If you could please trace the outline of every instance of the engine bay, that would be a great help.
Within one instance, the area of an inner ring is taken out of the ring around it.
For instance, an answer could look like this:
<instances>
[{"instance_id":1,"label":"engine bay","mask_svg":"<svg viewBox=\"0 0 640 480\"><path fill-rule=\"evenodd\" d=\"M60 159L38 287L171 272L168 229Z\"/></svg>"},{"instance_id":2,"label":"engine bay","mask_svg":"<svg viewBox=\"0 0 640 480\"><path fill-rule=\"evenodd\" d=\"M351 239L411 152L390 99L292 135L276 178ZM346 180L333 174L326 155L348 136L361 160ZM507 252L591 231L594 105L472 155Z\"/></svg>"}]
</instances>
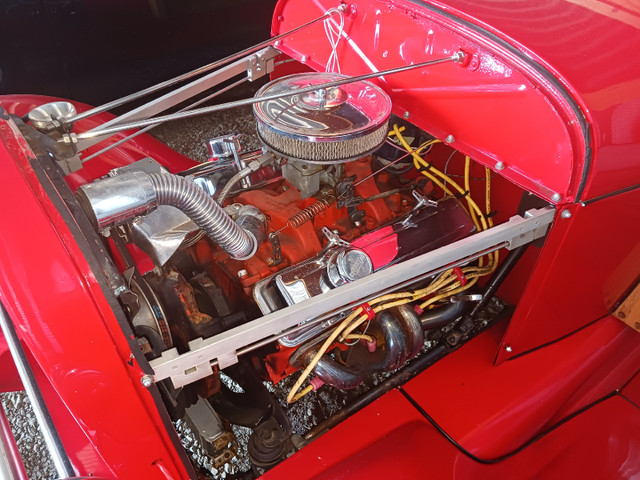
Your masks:
<instances>
[{"instance_id":1,"label":"engine bay","mask_svg":"<svg viewBox=\"0 0 640 480\"><path fill-rule=\"evenodd\" d=\"M328 135L332 146L319 151L316 141L306 140L312 150L305 153L303 140L295 146L297 156L278 150L260 134L260 111L255 113L260 150L244 152L238 134L208 140L209 161L173 175L150 157L113 170L108 176L80 187L75 194L95 227L105 239L128 288L118 296L128 314L138 345L152 366L185 355L205 341L330 292L427 253L489 230L495 223L490 194L495 174L403 119L391 115L389 107L376 139L359 145L362 154L345 159L316 159L330 151L341 153L342 132ZM155 383L194 462L215 477L238 474L249 469L258 476L306 444L349 409L345 407L364 395L391 388L413 359L429 363L455 349L509 312L509 306L492 294L527 247L527 242L515 247L496 275L501 251L493 245L395 286L374 288L376 293L338 309L324 306L322 316L308 318L255 344L245 342L248 352L221 369L222 356L201 373L197 365L184 369L189 378L170 377ZM298 113L335 118L340 107L330 103L323 109L297 106ZM327 97L359 98L363 95L328 92ZM291 108L288 104L272 108L274 117ZM215 210L227 224L206 218ZM305 75L286 76L285 80L306 82ZM257 95L281 83L278 79L259 90Z\"/></svg>"},{"instance_id":2,"label":"engine bay","mask_svg":"<svg viewBox=\"0 0 640 480\"><path fill-rule=\"evenodd\" d=\"M542 241L556 213L542 194L534 194L504 175L505 163L498 158L490 167L459 149L455 135L432 131L395 103L397 95L377 79L419 69L468 68L475 56L460 48L424 62L355 76L342 75L328 57L326 72L309 72L303 59L287 56L272 38L272 46L246 51L176 91L80 133L72 125L90 115L67 102L49 103L31 111L24 121L56 144L54 158L105 251L105 262L114 265L110 286L127 317L133 344L149 363L140 381L146 388L157 388L167 411L194 463L215 478L261 475L361 407L411 378L497 321L510 315L524 288L522 279L504 286L505 279L532 243ZM255 131L247 143L260 145L260 149L244 149L245 138L232 131L220 137L203 139L209 158L178 170L157 154L116 165L105 161L101 173L87 181L73 176L90 161L99 163L106 154L141 133L121 133L199 114L252 105ZM241 83L230 81L238 74L263 83L252 98L196 108ZM345 7L331 10L314 22L337 29L347 11ZM171 114L153 117L163 111L216 87L221 89ZM94 147L115 133L117 141L103 148Z\"/></svg>"}]
</instances>

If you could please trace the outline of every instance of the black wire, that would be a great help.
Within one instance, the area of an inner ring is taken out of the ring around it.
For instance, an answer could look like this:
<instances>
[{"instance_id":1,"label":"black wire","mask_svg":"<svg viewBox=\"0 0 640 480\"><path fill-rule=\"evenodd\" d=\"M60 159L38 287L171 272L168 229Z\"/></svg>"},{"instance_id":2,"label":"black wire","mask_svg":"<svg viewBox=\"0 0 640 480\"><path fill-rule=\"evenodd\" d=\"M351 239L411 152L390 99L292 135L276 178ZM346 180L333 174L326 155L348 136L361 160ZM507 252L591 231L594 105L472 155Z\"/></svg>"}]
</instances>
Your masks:
<instances>
[{"instance_id":1,"label":"black wire","mask_svg":"<svg viewBox=\"0 0 640 480\"><path fill-rule=\"evenodd\" d=\"M526 442L519 447L512 451L499 457L488 459L484 459L477 456L467 450L454 439L401 387L397 388L405 397L425 418L429 423L451 443L464 454L473 460L483 464L495 464L505 460L517 454L578 415L610 398L619 394L616 390L612 392L569 415Z\"/></svg>"}]
</instances>

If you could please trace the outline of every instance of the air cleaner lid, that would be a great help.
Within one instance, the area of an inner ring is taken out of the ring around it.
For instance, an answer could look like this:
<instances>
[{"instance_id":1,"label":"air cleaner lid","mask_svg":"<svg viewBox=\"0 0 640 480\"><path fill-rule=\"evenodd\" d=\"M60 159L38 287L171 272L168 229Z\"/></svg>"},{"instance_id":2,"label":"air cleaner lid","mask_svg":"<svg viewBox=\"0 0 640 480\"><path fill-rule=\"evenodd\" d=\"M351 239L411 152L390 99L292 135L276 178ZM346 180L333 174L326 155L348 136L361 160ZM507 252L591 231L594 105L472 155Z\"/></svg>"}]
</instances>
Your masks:
<instances>
[{"instance_id":1,"label":"air cleaner lid","mask_svg":"<svg viewBox=\"0 0 640 480\"><path fill-rule=\"evenodd\" d=\"M267 146L275 151L289 157L319 163L330 163L349 160L367 154L379 147L386 137L391 106L390 98L384 91L370 82L358 81L336 87L324 88L305 93L295 92L313 86L348 78L344 75L329 73L307 73L283 77L267 84L256 93L256 97L266 97L291 92L290 96L261 102L254 105L254 113L258 123L258 134Z\"/></svg>"}]
</instances>

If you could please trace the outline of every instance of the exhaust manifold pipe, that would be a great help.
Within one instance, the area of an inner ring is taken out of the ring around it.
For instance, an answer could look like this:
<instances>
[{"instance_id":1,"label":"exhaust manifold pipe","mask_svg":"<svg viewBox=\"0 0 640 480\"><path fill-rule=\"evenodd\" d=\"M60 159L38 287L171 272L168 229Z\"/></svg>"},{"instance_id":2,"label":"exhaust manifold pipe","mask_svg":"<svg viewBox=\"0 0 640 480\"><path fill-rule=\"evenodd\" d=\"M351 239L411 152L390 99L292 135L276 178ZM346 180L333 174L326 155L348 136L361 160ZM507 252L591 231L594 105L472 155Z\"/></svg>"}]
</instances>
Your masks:
<instances>
[{"instance_id":1,"label":"exhaust manifold pipe","mask_svg":"<svg viewBox=\"0 0 640 480\"><path fill-rule=\"evenodd\" d=\"M343 390L351 389L360 385L366 376L372 373L392 371L400 368L406 361L415 357L421 350L424 339L424 331L439 328L451 323L464 314L469 302L460 301L417 315L409 305L400 306L377 314L375 327L379 336L383 339L382 346L370 354L362 345L355 345L348 359L344 363L340 363L328 354L323 355L313 370L314 374L324 383ZM318 350L313 349L300 359L307 364Z\"/></svg>"},{"instance_id":2,"label":"exhaust manifold pipe","mask_svg":"<svg viewBox=\"0 0 640 480\"><path fill-rule=\"evenodd\" d=\"M162 173L147 173L140 171L123 173L82 186L76 194L83 208L99 231L129 222L138 216L147 214L153 211L160 205L168 205L179 209L197 225L214 242L235 259L243 260L252 257L258 246L256 233L242 227L233 221L229 215L203 190L193 182L180 176Z\"/></svg>"}]
</instances>

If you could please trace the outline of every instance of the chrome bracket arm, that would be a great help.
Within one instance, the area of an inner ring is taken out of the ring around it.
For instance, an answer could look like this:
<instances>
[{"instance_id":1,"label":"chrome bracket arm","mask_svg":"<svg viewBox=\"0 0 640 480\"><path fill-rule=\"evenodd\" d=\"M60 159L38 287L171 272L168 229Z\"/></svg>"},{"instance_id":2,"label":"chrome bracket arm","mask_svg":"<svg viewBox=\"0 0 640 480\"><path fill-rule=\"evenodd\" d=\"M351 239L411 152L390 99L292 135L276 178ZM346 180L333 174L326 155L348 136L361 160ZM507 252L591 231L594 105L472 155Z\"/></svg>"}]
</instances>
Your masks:
<instances>
[{"instance_id":1,"label":"chrome bracket arm","mask_svg":"<svg viewBox=\"0 0 640 480\"><path fill-rule=\"evenodd\" d=\"M98 132L108 127L112 127L138 120L148 119L160 113L224 82L240 74L245 73L251 82L272 72L274 67L274 59L279 54L278 50L272 47L267 47L208 74L117 117L90 130L86 133ZM68 134L68 141L75 144L77 150L82 151L110 137L109 134L95 136L87 138L74 138L74 134Z\"/></svg>"}]
</instances>

